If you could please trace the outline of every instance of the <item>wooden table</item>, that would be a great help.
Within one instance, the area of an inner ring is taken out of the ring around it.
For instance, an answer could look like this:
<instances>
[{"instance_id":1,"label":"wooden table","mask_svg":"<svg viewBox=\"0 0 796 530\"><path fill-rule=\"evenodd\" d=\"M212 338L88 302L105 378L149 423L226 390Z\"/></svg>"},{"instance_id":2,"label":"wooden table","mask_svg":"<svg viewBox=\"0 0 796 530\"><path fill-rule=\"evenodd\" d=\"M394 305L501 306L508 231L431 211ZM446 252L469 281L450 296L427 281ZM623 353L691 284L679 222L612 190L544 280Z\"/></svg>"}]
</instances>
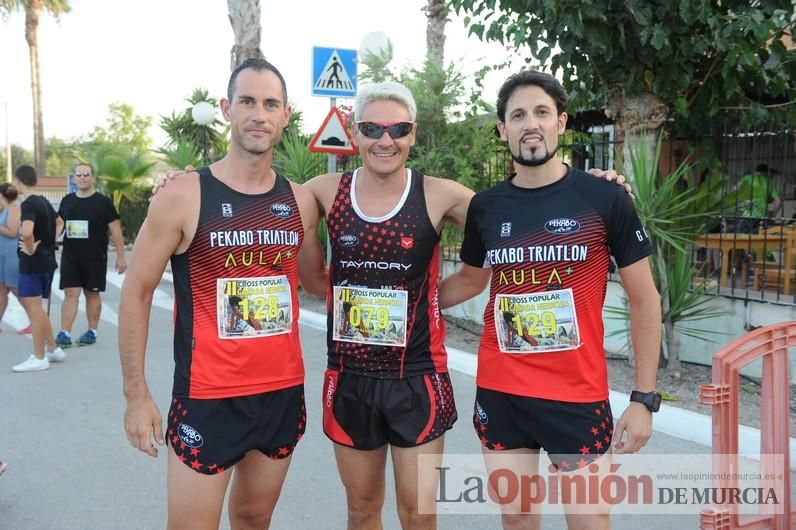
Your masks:
<instances>
[{"instance_id":1,"label":"wooden table","mask_svg":"<svg viewBox=\"0 0 796 530\"><path fill-rule=\"evenodd\" d=\"M696 245L704 248L721 250L720 286L727 288L730 256L730 251L760 251L764 257L767 250L787 252L787 237L781 234L755 234L733 233L711 233L699 235L695 241ZM785 274L784 283L784 293L790 292L790 274ZM742 266L742 277L744 282L746 277L746 262Z\"/></svg>"}]
</instances>

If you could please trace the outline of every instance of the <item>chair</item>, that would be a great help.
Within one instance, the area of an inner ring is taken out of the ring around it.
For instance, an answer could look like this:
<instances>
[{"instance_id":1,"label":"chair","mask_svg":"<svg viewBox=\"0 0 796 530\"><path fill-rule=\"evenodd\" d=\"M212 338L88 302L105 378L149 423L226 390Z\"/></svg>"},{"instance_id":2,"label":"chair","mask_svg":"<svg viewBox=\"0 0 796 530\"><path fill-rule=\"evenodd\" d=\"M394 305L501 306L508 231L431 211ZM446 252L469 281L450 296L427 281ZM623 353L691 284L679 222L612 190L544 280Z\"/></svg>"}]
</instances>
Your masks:
<instances>
[{"instance_id":1,"label":"chair","mask_svg":"<svg viewBox=\"0 0 796 530\"><path fill-rule=\"evenodd\" d=\"M759 260L753 262L754 271L753 276L753 286L755 290L759 289L761 281L766 289L776 290L785 295L791 295L796 281L796 229L792 226L777 225L765 229L761 229L759 233L772 241L770 249L774 254L776 261L767 261L764 252L759 256Z\"/></svg>"}]
</instances>

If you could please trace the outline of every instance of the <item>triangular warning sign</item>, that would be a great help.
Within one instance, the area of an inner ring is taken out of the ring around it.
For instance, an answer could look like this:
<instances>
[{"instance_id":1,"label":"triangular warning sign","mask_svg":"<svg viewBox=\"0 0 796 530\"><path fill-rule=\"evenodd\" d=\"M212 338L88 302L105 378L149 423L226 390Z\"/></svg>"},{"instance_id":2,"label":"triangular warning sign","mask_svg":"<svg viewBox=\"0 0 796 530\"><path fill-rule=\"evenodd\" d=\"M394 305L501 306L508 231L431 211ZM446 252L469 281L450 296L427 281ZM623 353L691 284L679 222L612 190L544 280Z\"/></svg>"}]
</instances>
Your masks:
<instances>
[{"instance_id":1,"label":"triangular warning sign","mask_svg":"<svg viewBox=\"0 0 796 530\"><path fill-rule=\"evenodd\" d=\"M338 108L332 107L319 129L310 142L309 146L309 150L315 152L338 154L356 154L356 148L348 131L343 124L343 118Z\"/></svg>"},{"instance_id":2,"label":"triangular warning sign","mask_svg":"<svg viewBox=\"0 0 796 530\"><path fill-rule=\"evenodd\" d=\"M333 50L330 56L314 86L316 90L320 89L331 90L342 90L349 91L354 90L354 86L350 77L341 60L337 50Z\"/></svg>"}]
</instances>

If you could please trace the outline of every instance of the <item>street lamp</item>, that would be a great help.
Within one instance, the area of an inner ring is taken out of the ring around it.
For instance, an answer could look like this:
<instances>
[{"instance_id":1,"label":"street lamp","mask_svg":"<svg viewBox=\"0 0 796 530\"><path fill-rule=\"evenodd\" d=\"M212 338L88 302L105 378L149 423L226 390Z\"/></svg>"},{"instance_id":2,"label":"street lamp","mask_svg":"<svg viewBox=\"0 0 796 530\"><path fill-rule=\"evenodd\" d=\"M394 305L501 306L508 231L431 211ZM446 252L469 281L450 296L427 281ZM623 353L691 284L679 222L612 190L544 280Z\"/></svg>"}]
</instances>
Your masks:
<instances>
[{"instance_id":1,"label":"street lamp","mask_svg":"<svg viewBox=\"0 0 796 530\"><path fill-rule=\"evenodd\" d=\"M369 57L383 58L389 62L392 58L392 43L389 37L386 33L379 31L373 31L364 36L360 44L358 52L360 56L361 60L365 60Z\"/></svg>"},{"instance_id":2,"label":"street lamp","mask_svg":"<svg viewBox=\"0 0 796 530\"><path fill-rule=\"evenodd\" d=\"M200 101L195 103L191 110L191 115L193 120L200 128L202 132L203 150L203 163L208 165L208 137L209 135L207 127L215 120L215 109L213 105L206 101Z\"/></svg>"}]
</instances>

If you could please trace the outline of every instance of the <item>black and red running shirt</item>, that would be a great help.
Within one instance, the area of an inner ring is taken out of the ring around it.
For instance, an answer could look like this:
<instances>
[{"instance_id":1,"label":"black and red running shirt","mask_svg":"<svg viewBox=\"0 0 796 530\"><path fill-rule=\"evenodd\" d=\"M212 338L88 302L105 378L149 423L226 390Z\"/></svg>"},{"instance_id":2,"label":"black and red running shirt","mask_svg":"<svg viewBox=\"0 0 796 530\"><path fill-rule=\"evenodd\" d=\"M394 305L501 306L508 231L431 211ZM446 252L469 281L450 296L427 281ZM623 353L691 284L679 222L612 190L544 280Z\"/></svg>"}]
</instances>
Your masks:
<instances>
[{"instance_id":1,"label":"black and red running shirt","mask_svg":"<svg viewBox=\"0 0 796 530\"><path fill-rule=\"evenodd\" d=\"M520 396L574 402L599 401L608 398L607 369L603 345L604 331L602 316L610 257L614 257L620 269L651 255L652 248L629 197L621 187L570 168L564 178L542 188L521 188L508 181L476 194L469 207L461 256L463 262L475 267L491 267L490 299L484 314L484 328L478 352L477 386Z\"/></svg>"},{"instance_id":2,"label":"black and red running shirt","mask_svg":"<svg viewBox=\"0 0 796 530\"><path fill-rule=\"evenodd\" d=\"M298 206L289 181L277 174L274 187L266 193L255 195L239 193L218 180L207 167L200 170L201 207L196 233L187 250L171 258L175 292L175 330L174 345L175 367L173 396L207 399L252 395L287 388L303 383L304 373L298 329L299 314L297 293L298 277L297 255L303 239L303 226Z\"/></svg>"},{"instance_id":3,"label":"black and red running shirt","mask_svg":"<svg viewBox=\"0 0 796 530\"><path fill-rule=\"evenodd\" d=\"M330 250L330 290L328 298L328 324L327 337L329 369L380 378L400 378L447 371L447 355L444 347L445 325L438 308L439 236L428 215L424 190L424 174L407 168L407 183L403 196L393 210L380 218L371 218L364 215L358 205L355 192L357 171L342 175L333 205L327 215ZM335 329L351 332L346 340L335 340ZM335 304L342 308L335 317ZM373 344L383 339L385 343Z\"/></svg>"}]
</instances>

